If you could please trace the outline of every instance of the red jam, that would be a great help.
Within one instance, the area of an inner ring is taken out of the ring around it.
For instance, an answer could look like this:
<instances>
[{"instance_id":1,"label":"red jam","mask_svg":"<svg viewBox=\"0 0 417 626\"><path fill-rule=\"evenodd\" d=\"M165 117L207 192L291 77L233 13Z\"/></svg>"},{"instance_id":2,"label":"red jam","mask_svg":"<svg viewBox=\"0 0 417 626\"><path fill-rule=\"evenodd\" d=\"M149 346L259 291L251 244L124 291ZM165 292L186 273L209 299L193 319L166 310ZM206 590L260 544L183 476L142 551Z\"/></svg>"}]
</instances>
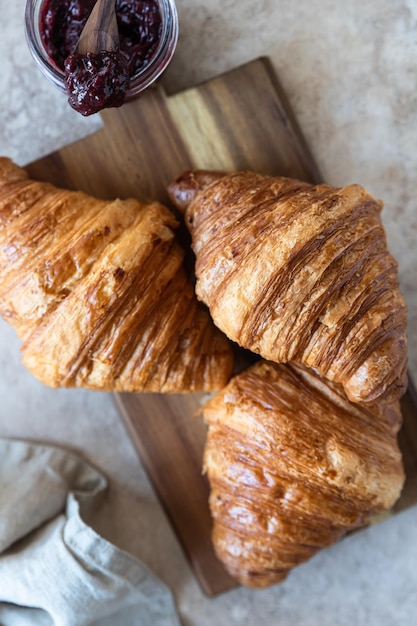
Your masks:
<instances>
[{"instance_id":1,"label":"red jam","mask_svg":"<svg viewBox=\"0 0 417 626\"><path fill-rule=\"evenodd\" d=\"M71 107L85 116L93 114L105 108L122 106L130 83L130 77L127 62L118 52L102 52L97 54L89 53L85 55L77 54L69 55L65 62L65 81Z\"/></svg>"},{"instance_id":2,"label":"red jam","mask_svg":"<svg viewBox=\"0 0 417 626\"><path fill-rule=\"evenodd\" d=\"M40 14L40 33L46 52L59 69L65 71L70 105L84 115L89 115L109 106L118 106L122 104L129 85L129 79L149 63L159 43L162 29L162 20L157 0L116 0L116 11L121 49L112 54L106 52L95 55L72 55L84 26L96 0L45 0Z\"/></svg>"}]
</instances>

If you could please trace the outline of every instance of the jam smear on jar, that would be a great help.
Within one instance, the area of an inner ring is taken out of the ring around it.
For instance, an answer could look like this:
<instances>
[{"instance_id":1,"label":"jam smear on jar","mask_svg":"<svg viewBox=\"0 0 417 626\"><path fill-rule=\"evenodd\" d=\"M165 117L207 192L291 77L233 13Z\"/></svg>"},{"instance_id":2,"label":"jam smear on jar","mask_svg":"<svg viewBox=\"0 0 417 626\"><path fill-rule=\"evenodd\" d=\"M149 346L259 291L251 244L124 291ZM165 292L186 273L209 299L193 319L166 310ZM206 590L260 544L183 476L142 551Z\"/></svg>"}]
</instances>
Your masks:
<instances>
[{"instance_id":1,"label":"jam smear on jar","mask_svg":"<svg viewBox=\"0 0 417 626\"><path fill-rule=\"evenodd\" d=\"M128 86L126 74L131 78L149 63L158 46L162 30L162 20L157 0L116 0L116 15L118 24L120 44L119 50L115 52L117 60L107 51L96 55L75 55L74 51L83 28L94 6L96 0L45 0L40 15L40 32L43 44L48 55L56 66L65 73L65 80L71 106L86 116L110 106L119 106L123 103L121 94L124 88L124 99ZM109 95L110 89L114 89L114 98ZM94 97L97 106L93 107ZM86 81L83 89L81 82ZM93 78L95 72L97 81ZM79 57L84 56L83 62Z\"/></svg>"}]
</instances>

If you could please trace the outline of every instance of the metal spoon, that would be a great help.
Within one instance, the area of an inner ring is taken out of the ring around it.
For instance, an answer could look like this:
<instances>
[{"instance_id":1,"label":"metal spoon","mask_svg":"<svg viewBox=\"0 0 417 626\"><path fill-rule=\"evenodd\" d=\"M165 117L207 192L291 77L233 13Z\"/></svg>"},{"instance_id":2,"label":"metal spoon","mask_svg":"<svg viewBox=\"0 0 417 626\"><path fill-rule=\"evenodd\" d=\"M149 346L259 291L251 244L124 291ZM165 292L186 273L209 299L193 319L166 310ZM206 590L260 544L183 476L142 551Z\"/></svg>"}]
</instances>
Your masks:
<instances>
[{"instance_id":1,"label":"metal spoon","mask_svg":"<svg viewBox=\"0 0 417 626\"><path fill-rule=\"evenodd\" d=\"M103 51L112 51L119 48L119 36L115 8L115 0L97 0L89 17L82 31L74 52L83 55L89 52L96 53Z\"/></svg>"}]
</instances>

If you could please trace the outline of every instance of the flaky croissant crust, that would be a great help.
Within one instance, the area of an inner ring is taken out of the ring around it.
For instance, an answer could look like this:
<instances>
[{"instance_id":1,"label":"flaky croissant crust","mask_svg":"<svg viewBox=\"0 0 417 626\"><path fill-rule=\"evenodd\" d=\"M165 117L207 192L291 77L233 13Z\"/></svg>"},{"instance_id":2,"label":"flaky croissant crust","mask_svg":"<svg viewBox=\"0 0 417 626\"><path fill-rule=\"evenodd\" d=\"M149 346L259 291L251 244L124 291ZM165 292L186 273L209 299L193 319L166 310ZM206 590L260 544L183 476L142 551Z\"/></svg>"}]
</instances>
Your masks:
<instances>
[{"instance_id":1,"label":"flaky croissant crust","mask_svg":"<svg viewBox=\"0 0 417 626\"><path fill-rule=\"evenodd\" d=\"M187 276L183 266L184 253L174 236L177 223L172 213L158 202L146 204L134 199L107 201L98 199L81 192L64 190L47 183L30 180L25 171L4 157L0 163L0 313L16 330L22 341L23 363L43 382L52 386L78 386L101 390L174 392L218 390L228 381L233 367L231 349L225 337L214 327L206 310L196 301L193 282Z\"/></svg>"},{"instance_id":2,"label":"flaky croissant crust","mask_svg":"<svg viewBox=\"0 0 417 626\"><path fill-rule=\"evenodd\" d=\"M331 383L312 370L299 366L260 362L238 375L203 407L204 417L209 426L205 455L205 468L211 485L210 506L214 522L213 539L216 552L230 574L243 584L252 587L263 587L282 581L293 567L307 560L323 547L333 544L349 531L368 523L373 515L391 507L399 496L405 478L396 436L401 423L399 404L369 406L348 401L341 385Z\"/></svg>"},{"instance_id":3,"label":"flaky croissant crust","mask_svg":"<svg viewBox=\"0 0 417 626\"><path fill-rule=\"evenodd\" d=\"M406 305L398 287L397 264L388 251L380 214L382 204L358 184L338 189L324 184L315 186L289 178L265 176L251 172L224 173L192 171L185 173L170 185L169 190L173 202L184 211L196 256L197 295L209 308L215 323L232 340L267 359L277 362L298 362L317 369L329 379L342 383L351 401L375 402L382 399L392 400L401 396L406 389L407 375Z\"/></svg>"}]
</instances>

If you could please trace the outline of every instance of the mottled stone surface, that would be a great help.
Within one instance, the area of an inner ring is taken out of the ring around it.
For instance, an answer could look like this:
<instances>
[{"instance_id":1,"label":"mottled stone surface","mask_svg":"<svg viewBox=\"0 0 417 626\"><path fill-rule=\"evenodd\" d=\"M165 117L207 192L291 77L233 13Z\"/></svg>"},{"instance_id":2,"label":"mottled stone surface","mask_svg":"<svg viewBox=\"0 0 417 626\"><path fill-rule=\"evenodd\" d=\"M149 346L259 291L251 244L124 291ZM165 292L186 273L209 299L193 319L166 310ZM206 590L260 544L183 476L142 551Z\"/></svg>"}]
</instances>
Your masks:
<instances>
[{"instance_id":1,"label":"mottled stone surface","mask_svg":"<svg viewBox=\"0 0 417 626\"><path fill-rule=\"evenodd\" d=\"M101 118L97 115L86 118L72 110L68 105L66 95L51 84L43 75L33 60L26 42L24 18L25 8L25 0L15 0L11 2L0 0L0 9L2 16L0 30L0 57L2 61L2 67L0 75L0 153L13 159L20 165L24 165L84 136L102 127Z\"/></svg>"},{"instance_id":2,"label":"mottled stone surface","mask_svg":"<svg viewBox=\"0 0 417 626\"><path fill-rule=\"evenodd\" d=\"M410 310L410 370L417 382L417 288L414 269L417 263L417 214L413 190L417 159L417 118L416 73L417 45L417 4L410 0L354 0L347 2L324 0L275 1L223 0L177 0L182 32L175 57L163 80L168 91L178 91L261 55L270 56L325 180L335 185L359 181L385 202L383 217L391 250L398 260L401 283ZM0 436L14 436L57 443L78 451L106 473L111 483L103 517L97 520L97 528L109 539L143 559L174 590L184 626L234 625L333 626L410 626L417 623L417 512L415 508L348 538L296 570L282 585L261 592L238 589L210 601L202 595L152 490L108 394L46 388L29 375L20 364L19 344L13 331L0 320ZM0 80L0 152L24 164L97 129L101 124L99 116L85 119L69 109L65 97L44 80L30 58L23 32L23 0L1 1L0 52L3 64Z\"/></svg>"}]
</instances>

